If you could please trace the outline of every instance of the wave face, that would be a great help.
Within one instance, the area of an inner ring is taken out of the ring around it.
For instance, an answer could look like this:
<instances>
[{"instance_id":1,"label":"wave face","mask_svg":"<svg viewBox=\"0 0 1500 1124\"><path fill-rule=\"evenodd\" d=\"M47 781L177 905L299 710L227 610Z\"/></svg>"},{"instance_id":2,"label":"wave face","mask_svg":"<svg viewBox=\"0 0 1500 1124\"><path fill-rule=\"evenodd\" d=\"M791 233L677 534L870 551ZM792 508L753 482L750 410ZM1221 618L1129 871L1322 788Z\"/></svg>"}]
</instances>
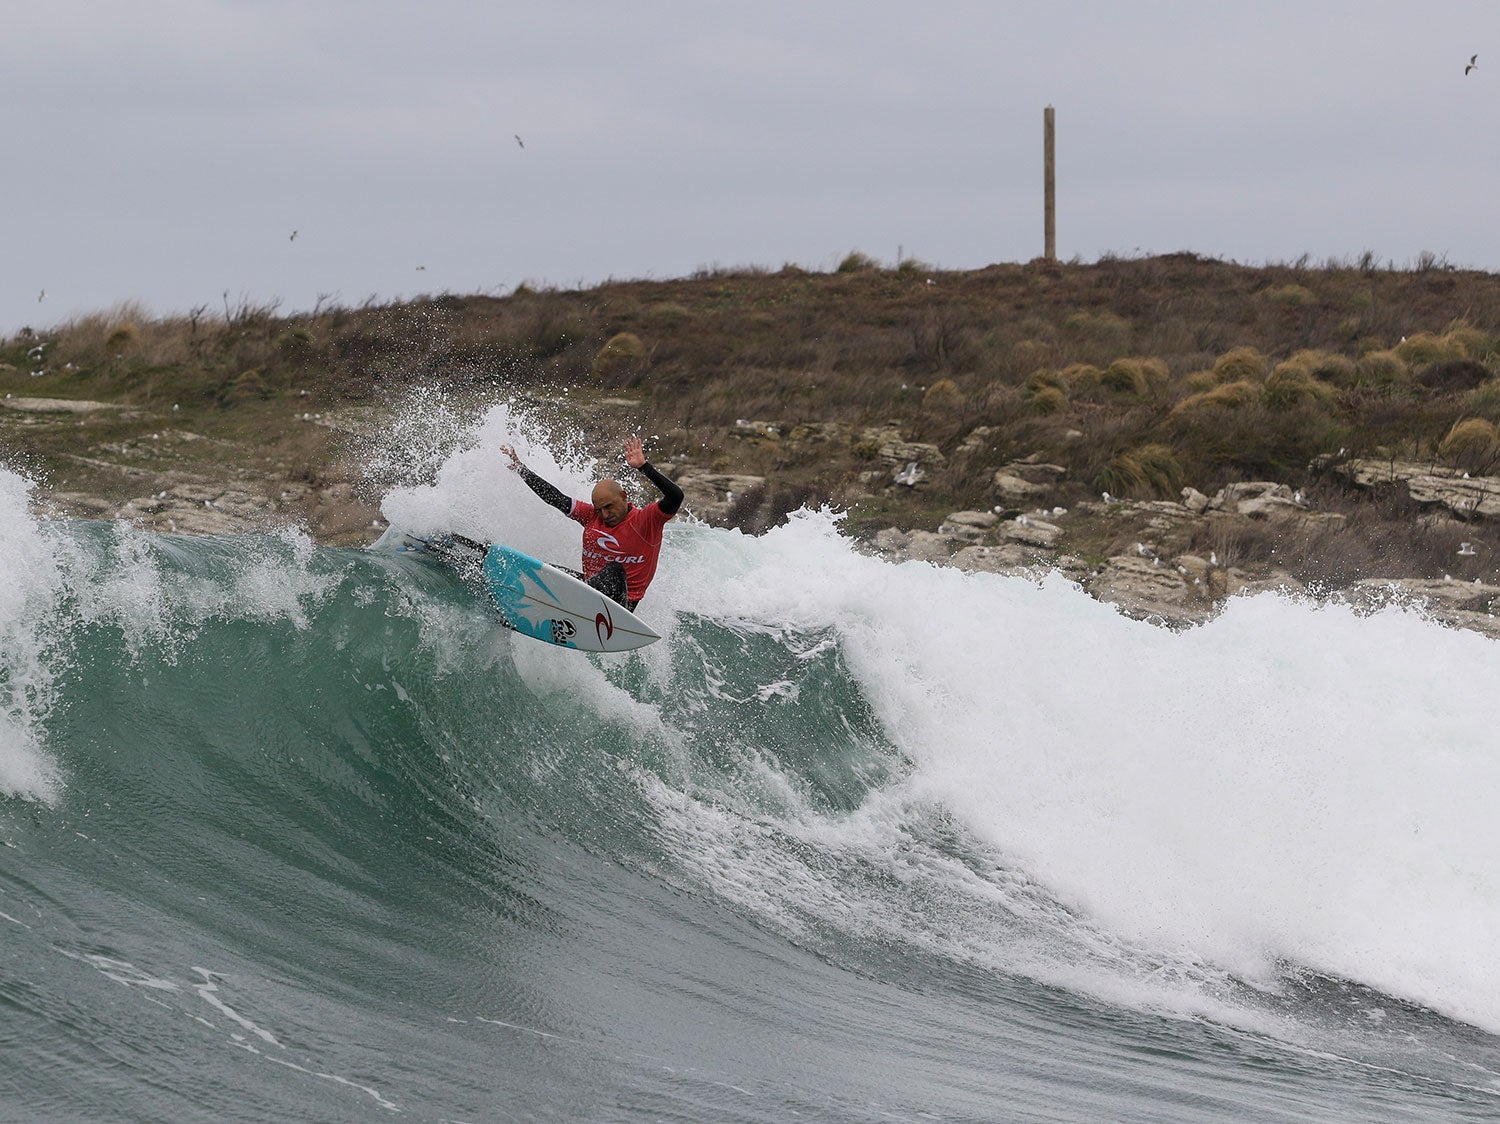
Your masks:
<instances>
[{"instance_id":1,"label":"wave face","mask_svg":"<svg viewBox=\"0 0 1500 1124\"><path fill-rule=\"evenodd\" d=\"M10 549L0 558L0 1116L6 1119L845 1120L905 1119L1438 1120L1499 1112L1500 922L1496 644L1395 611L1371 617L1267 596L1235 602L1211 625L1176 635L1128 620L1069 586L875 561L852 550L828 514L804 513L760 539L694 525L674 526L643 616L664 640L623 657L569 653L508 634L456 575L418 556L316 547L298 533L190 539L27 515L25 481L0 472L0 512ZM386 511L417 530L449 525L564 561L578 548L571 530L478 453L447 461L436 484L393 491ZM580 485L591 467L546 463L554 478Z\"/></svg>"}]
</instances>

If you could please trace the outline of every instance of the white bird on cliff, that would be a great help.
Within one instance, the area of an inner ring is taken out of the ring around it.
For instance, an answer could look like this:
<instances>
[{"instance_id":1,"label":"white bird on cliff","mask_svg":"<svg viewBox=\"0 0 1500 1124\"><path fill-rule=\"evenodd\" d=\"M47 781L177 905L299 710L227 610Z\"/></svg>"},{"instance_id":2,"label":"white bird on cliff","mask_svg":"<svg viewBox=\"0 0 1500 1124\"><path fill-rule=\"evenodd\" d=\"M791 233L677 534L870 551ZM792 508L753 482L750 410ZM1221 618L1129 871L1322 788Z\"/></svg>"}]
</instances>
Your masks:
<instances>
[{"instance_id":1,"label":"white bird on cliff","mask_svg":"<svg viewBox=\"0 0 1500 1124\"><path fill-rule=\"evenodd\" d=\"M894 475L893 482L909 487L915 486L926 475L918 462L909 462L905 468Z\"/></svg>"},{"instance_id":2,"label":"white bird on cliff","mask_svg":"<svg viewBox=\"0 0 1500 1124\"><path fill-rule=\"evenodd\" d=\"M1460 543L1460 547L1457 553L1461 556L1475 556L1477 552L1473 549L1472 542L1465 541Z\"/></svg>"}]
</instances>

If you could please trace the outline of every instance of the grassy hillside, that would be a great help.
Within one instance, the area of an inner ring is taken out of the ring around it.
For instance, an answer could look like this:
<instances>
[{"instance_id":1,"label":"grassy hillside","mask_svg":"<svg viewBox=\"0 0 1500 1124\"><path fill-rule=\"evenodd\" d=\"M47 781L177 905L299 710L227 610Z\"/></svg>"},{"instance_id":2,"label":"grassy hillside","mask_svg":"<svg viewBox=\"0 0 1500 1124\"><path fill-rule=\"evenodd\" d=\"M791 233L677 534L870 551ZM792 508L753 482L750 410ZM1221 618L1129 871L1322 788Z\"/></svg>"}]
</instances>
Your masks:
<instances>
[{"instance_id":1,"label":"grassy hillside","mask_svg":"<svg viewBox=\"0 0 1500 1124\"><path fill-rule=\"evenodd\" d=\"M250 305L152 320L127 307L0 343L0 393L105 400L130 407L112 420L13 431L4 441L10 455L53 477L83 478L78 446L118 443L145 428L171 423L254 451L255 470L316 480L331 456L320 435L289 420L302 412L387 403L418 386L490 397L519 392L612 404L590 415L602 430L637 424L656 435L659 459L678 453L713 469L766 475L770 482L733 519L756 528L810 498L851 506L853 525L932 526L947 510L990 506L989 483L998 466L1029 455L1067 469L1059 497L1175 497L1186 484L1208 492L1235 480L1270 479L1321 492L1325 505L1359 506L1308 467L1321 454L1424 458L1480 474L1500 462L1500 276L1435 266L1399 271L1367 263L1252 268L1179 254L1085 265L998 265L972 272L934 272L911 260L889 270L854 254L832 275L799 270L711 272L680 280L614 282L583 290L520 290L506 297L447 295L405 303L286 316ZM890 422L906 441L932 443L949 456L916 488L893 487L875 468L873 430ZM1412 513L1385 506L1350 526L1372 558L1395 545L1394 527Z\"/></svg>"}]
</instances>

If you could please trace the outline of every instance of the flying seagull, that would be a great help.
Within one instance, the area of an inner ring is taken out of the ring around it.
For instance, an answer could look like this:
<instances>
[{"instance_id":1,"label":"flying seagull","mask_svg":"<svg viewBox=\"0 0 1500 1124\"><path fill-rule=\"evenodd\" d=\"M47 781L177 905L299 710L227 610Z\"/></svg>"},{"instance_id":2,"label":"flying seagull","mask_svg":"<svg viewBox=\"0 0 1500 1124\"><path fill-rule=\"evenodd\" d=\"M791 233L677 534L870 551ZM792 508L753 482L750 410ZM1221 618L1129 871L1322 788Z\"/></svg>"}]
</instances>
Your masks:
<instances>
[{"instance_id":1,"label":"flying seagull","mask_svg":"<svg viewBox=\"0 0 1500 1124\"><path fill-rule=\"evenodd\" d=\"M1477 54L1473 54L1465 68L1464 73L1467 76L1472 70L1477 68Z\"/></svg>"},{"instance_id":2,"label":"flying seagull","mask_svg":"<svg viewBox=\"0 0 1500 1124\"><path fill-rule=\"evenodd\" d=\"M46 292L44 288L40 292L38 298L38 304L45 300Z\"/></svg>"},{"instance_id":3,"label":"flying seagull","mask_svg":"<svg viewBox=\"0 0 1500 1124\"><path fill-rule=\"evenodd\" d=\"M518 146L524 149L524 143L518 134L513 134Z\"/></svg>"},{"instance_id":4,"label":"flying seagull","mask_svg":"<svg viewBox=\"0 0 1500 1124\"><path fill-rule=\"evenodd\" d=\"M298 236L299 231L294 229L291 233L289 237L289 241L295 241Z\"/></svg>"}]
</instances>

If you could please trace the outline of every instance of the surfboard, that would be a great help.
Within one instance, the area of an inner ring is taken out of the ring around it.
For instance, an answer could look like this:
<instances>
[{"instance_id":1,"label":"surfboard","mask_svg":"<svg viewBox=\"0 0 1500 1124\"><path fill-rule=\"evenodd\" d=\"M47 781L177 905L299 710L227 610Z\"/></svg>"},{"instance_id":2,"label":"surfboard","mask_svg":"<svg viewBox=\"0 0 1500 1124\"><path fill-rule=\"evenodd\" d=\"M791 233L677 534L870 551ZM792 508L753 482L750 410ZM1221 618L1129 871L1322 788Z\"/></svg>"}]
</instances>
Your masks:
<instances>
[{"instance_id":1,"label":"surfboard","mask_svg":"<svg viewBox=\"0 0 1500 1124\"><path fill-rule=\"evenodd\" d=\"M501 613L515 631L546 642L587 651L611 652L631 650L654 642L661 638L626 608L570 574L502 544L490 544L481 566L482 580Z\"/></svg>"},{"instance_id":2,"label":"surfboard","mask_svg":"<svg viewBox=\"0 0 1500 1124\"><path fill-rule=\"evenodd\" d=\"M460 570L473 572L473 561L483 552L477 575L508 627L525 636L552 644L584 651L617 652L643 647L661 638L632 612L571 574L500 543L486 545L445 535L429 538L387 533L375 546L432 553Z\"/></svg>"}]
</instances>

